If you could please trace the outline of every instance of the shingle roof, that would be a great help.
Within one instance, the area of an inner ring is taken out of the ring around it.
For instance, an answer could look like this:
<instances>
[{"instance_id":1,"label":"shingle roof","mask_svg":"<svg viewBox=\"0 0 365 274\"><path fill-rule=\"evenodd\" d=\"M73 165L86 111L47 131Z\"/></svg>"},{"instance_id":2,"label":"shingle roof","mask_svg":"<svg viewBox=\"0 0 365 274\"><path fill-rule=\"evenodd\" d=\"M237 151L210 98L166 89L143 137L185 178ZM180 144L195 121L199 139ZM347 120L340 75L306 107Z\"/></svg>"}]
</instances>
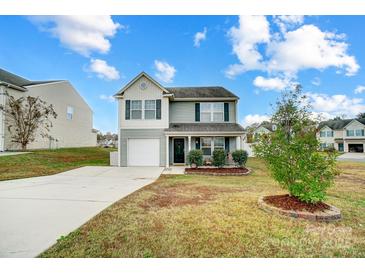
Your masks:
<instances>
[{"instance_id":1,"label":"shingle roof","mask_svg":"<svg viewBox=\"0 0 365 274\"><path fill-rule=\"evenodd\" d=\"M22 87L34 85L47 83L58 82L58 80L42 81L31 81L29 80L9 72L0 68L0 82L4 82L18 87Z\"/></svg>"},{"instance_id":2,"label":"shingle roof","mask_svg":"<svg viewBox=\"0 0 365 274\"><path fill-rule=\"evenodd\" d=\"M170 123L169 128L164 131L173 132L243 132L244 130L242 126L236 123Z\"/></svg>"},{"instance_id":3,"label":"shingle roof","mask_svg":"<svg viewBox=\"0 0 365 274\"><path fill-rule=\"evenodd\" d=\"M223 87L217 86L208 86L204 87L165 87L165 89L172 93L173 93L175 98L238 98L237 96Z\"/></svg>"},{"instance_id":4,"label":"shingle roof","mask_svg":"<svg viewBox=\"0 0 365 274\"><path fill-rule=\"evenodd\" d=\"M345 119L339 120L341 119L335 120L331 120L325 121L320 123L318 127L320 129L326 126L327 126L334 130L342 129L347 125L354 120L356 120L361 123L365 125L365 118L360 118L362 119Z\"/></svg>"}]
</instances>

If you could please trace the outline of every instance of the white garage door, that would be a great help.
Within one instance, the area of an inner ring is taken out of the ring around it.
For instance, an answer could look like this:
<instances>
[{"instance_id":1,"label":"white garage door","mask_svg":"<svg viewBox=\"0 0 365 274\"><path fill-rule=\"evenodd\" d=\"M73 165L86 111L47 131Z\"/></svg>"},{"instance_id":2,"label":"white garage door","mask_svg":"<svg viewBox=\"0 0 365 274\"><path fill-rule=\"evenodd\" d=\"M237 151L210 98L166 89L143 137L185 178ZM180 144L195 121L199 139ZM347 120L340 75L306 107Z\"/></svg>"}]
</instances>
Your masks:
<instances>
[{"instance_id":1,"label":"white garage door","mask_svg":"<svg viewBox=\"0 0 365 274\"><path fill-rule=\"evenodd\" d=\"M128 166L160 166L160 139L128 139Z\"/></svg>"}]
</instances>

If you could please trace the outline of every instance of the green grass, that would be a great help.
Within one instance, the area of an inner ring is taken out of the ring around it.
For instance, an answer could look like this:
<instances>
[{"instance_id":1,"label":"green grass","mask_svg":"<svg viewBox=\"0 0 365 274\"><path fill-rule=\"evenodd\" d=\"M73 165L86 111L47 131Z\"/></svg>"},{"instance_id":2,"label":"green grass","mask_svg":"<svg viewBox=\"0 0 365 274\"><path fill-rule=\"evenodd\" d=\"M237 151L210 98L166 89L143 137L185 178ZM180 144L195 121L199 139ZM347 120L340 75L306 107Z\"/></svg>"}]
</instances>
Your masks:
<instances>
[{"instance_id":1,"label":"green grass","mask_svg":"<svg viewBox=\"0 0 365 274\"><path fill-rule=\"evenodd\" d=\"M156 182L115 203L75 231L59 239L57 243L39 257L365 257L365 164L348 162L339 164L344 173L337 178L335 186L329 190L327 202L336 206L342 210L343 220L336 223L317 223L269 214L259 209L257 205L257 198L262 195L284 193L268 175L262 162L256 159L249 159L248 166L253 168L253 173L245 177L231 177L184 175L161 176Z\"/></svg>"},{"instance_id":2,"label":"green grass","mask_svg":"<svg viewBox=\"0 0 365 274\"><path fill-rule=\"evenodd\" d=\"M94 147L90 148L69 148L50 150L36 150L31 152L33 153L8 156L0 156L0 181L5 180L31 177L49 175L65 171L84 166L99 165L109 165L109 153L112 149L99 148Z\"/></svg>"}]
</instances>

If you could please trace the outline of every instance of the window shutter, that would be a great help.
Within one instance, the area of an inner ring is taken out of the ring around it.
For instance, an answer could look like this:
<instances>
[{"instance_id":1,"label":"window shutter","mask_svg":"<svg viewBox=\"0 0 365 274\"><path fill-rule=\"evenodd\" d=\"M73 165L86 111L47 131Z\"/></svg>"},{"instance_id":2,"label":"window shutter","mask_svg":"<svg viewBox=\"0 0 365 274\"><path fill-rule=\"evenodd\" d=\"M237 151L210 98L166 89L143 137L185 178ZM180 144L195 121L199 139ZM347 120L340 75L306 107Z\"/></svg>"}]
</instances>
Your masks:
<instances>
[{"instance_id":1,"label":"window shutter","mask_svg":"<svg viewBox=\"0 0 365 274\"><path fill-rule=\"evenodd\" d=\"M195 103L195 121L199 122L200 120L200 103Z\"/></svg>"},{"instance_id":2,"label":"window shutter","mask_svg":"<svg viewBox=\"0 0 365 274\"><path fill-rule=\"evenodd\" d=\"M126 120L130 120L130 100L126 100L125 103L126 101L125 110L125 118Z\"/></svg>"},{"instance_id":3,"label":"window shutter","mask_svg":"<svg viewBox=\"0 0 365 274\"><path fill-rule=\"evenodd\" d=\"M225 149L226 153L230 152L230 141L229 137L225 137Z\"/></svg>"},{"instance_id":4,"label":"window shutter","mask_svg":"<svg viewBox=\"0 0 365 274\"><path fill-rule=\"evenodd\" d=\"M195 140L196 145L196 149L200 149L200 138L196 138L196 142Z\"/></svg>"},{"instance_id":5,"label":"window shutter","mask_svg":"<svg viewBox=\"0 0 365 274\"><path fill-rule=\"evenodd\" d=\"M224 103L224 121L227 122L229 121L229 103Z\"/></svg>"},{"instance_id":6,"label":"window shutter","mask_svg":"<svg viewBox=\"0 0 365 274\"><path fill-rule=\"evenodd\" d=\"M157 99L156 102L156 118L157 120L161 120L161 99Z\"/></svg>"}]
</instances>

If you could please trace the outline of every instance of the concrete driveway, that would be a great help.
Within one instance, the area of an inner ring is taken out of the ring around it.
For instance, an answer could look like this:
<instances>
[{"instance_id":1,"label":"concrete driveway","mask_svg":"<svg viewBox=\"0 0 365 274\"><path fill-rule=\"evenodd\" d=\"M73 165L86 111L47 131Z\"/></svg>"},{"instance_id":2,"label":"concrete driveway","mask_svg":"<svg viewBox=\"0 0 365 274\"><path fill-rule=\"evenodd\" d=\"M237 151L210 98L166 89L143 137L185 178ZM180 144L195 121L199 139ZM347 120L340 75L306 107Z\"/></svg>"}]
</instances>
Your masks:
<instances>
[{"instance_id":1,"label":"concrete driveway","mask_svg":"<svg viewBox=\"0 0 365 274\"><path fill-rule=\"evenodd\" d=\"M164 168L157 167L84 167L55 175L7 181L0 182L0 257L35 257L54 243L61 235L66 235L80 226L101 211L116 201L126 196L140 188L151 183L159 177Z\"/></svg>"},{"instance_id":2,"label":"concrete driveway","mask_svg":"<svg viewBox=\"0 0 365 274\"><path fill-rule=\"evenodd\" d=\"M345 153L341 155L337 158L340 161L348 161L361 162L365 162L365 153Z\"/></svg>"}]
</instances>

